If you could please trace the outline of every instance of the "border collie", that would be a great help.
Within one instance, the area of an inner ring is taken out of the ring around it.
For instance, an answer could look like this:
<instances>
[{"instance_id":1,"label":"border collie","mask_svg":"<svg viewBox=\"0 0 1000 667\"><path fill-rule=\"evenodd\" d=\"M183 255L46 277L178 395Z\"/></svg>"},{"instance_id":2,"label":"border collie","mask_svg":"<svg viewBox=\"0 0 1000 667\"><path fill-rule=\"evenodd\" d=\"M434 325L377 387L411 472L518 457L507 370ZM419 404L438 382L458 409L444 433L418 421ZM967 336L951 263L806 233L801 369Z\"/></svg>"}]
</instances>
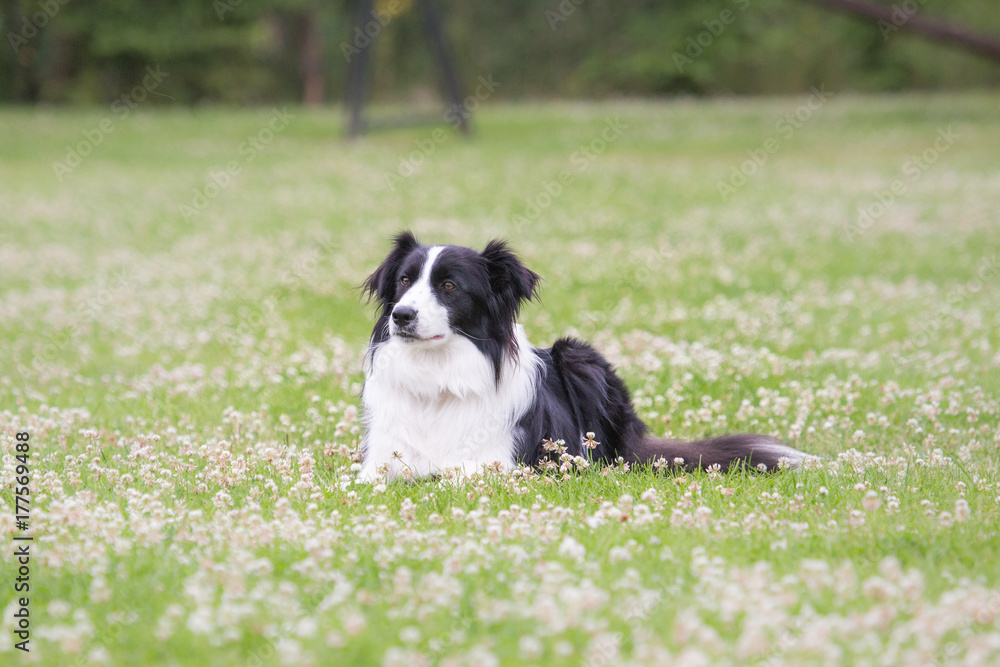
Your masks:
<instances>
[{"instance_id":1,"label":"border collie","mask_svg":"<svg viewBox=\"0 0 1000 667\"><path fill-rule=\"evenodd\" d=\"M558 339L550 349L533 348L516 320L522 303L536 297L539 276L524 266L504 241L492 240L482 252L450 245L423 246L410 231L396 235L390 254L361 287L369 299L376 298L379 310L366 357L362 398L364 422L362 480L425 477L456 469L467 476L486 466L510 471L520 463L534 466L551 455L543 443L564 440L567 454L610 464L621 458L632 465L658 462L683 469L744 467L769 471L800 465L807 455L769 437L750 434L727 435L696 442L682 442L652 437L632 407L629 391L607 361L589 344L570 338Z\"/></svg>"}]
</instances>

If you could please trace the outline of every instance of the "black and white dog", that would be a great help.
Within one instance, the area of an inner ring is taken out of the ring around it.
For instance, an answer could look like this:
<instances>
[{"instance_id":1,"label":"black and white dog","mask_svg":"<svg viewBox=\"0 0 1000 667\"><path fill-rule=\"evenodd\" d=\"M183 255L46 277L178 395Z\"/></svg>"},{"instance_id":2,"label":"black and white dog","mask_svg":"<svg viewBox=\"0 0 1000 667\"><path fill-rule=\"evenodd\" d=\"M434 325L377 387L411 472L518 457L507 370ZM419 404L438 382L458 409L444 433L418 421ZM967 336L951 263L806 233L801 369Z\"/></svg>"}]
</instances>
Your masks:
<instances>
[{"instance_id":1,"label":"black and white dog","mask_svg":"<svg viewBox=\"0 0 1000 667\"><path fill-rule=\"evenodd\" d=\"M533 466L549 455L543 442L563 440L569 455L588 457L584 434L592 432L598 444L589 454L595 461L614 462L619 457L634 465L664 460L672 467L705 468L718 464L723 471L737 465L774 471L782 460L790 467L798 467L807 455L767 436L747 434L729 435L688 443L651 437L632 407L629 392L608 362L589 344L569 338L560 339L549 349L533 348L516 320L522 303L535 297L539 276L524 266L503 241L491 241L482 252L450 245L423 246L409 231L396 236L390 254L362 286L368 297L378 299L378 315L366 357L362 397L364 421L362 479L421 477L458 469L466 475L491 464L507 471L522 463Z\"/></svg>"}]
</instances>

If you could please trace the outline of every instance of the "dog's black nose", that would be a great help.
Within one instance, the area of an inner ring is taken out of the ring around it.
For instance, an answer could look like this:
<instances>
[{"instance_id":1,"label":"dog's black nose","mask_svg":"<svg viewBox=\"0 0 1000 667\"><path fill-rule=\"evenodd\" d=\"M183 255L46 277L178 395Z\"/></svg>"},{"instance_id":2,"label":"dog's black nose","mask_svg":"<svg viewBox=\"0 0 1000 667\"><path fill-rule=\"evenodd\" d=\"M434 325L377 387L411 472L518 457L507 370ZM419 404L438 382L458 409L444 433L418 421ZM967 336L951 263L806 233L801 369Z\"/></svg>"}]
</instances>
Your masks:
<instances>
[{"instance_id":1,"label":"dog's black nose","mask_svg":"<svg viewBox=\"0 0 1000 667\"><path fill-rule=\"evenodd\" d=\"M392 318L394 323L398 326L405 326L414 320L418 312L414 308L407 306L396 306L392 312Z\"/></svg>"}]
</instances>

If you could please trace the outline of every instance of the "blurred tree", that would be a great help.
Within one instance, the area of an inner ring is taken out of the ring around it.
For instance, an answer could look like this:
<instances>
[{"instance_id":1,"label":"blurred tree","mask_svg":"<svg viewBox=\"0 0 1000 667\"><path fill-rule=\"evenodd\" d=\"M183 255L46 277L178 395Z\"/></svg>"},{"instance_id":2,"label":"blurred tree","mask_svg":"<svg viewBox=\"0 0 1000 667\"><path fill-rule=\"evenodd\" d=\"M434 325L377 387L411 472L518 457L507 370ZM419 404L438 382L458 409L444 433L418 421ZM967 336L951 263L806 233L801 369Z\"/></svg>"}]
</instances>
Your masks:
<instances>
[{"instance_id":1,"label":"blurred tree","mask_svg":"<svg viewBox=\"0 0 1000 667\"><path fill-rule=\"evenodd\" d=\"M823 83L830 89L887 90L906 88L968 88L1000 85L1000 67L970 55L906 37L906 30L885 30L793 0L515 0L478 3L438 0L464 82L491 74L500 84L497 97L790 93ZM355 37L350 1L293 0L0 0L0 28L9 47L0 50L0 101L90 103L113 100L136 84L147 67L159 67L171 74L162 91L181 102L261 103L292 99L311 104L335 100L345 86L347 65L344 49ZM418 12L401 12L381 28L371 56L375 99L414 102L434 94L435 64L426 49ZM917 0L898 2L867 0L868 4L910 8L918 19L937 16L1000 37L1000 15L993 0ZM410 0L378 0L385 4Z\"/></svg>"},{"instance_id":2,"label":"blurred tree","mask_svg":"<svg viewBox=\"0 0 1000 667\"><path fill-rule=\"evenodd\" d=\"M1000 41L966 27L919 15L919 5L914 2L888 6L881 3L864 0L804 0L823 8L843 12L876 22L882 34L886 36L904 30L947 45L967 50L1000 62Z\"/></svg>"},{"instance_id":3,"label":"blurred tree","mask_svg":"<svg viewBox=\"0 0 1000 667\"><path fill-rule=\"evenodd\" d=\"M0 87L7 88L7 97L15 101L32 103L38 101L41 87L38 63L38 36L45 26L38 26L26 12L25 4L16 0L0 0L0 24L4 29L10 50L3 49L3 56L0 60ZM0 99L6 96L0 94Z\"/></svg>"}]
</instances>

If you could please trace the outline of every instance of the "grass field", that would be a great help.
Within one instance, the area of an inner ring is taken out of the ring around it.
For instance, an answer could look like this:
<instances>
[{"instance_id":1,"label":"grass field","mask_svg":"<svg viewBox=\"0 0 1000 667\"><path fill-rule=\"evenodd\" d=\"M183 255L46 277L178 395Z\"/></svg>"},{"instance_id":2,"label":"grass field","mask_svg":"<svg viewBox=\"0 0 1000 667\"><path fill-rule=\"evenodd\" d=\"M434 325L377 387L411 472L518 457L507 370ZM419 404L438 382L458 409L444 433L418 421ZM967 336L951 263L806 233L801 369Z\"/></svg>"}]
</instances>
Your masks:
<instances>
[{"instance_id":1,"label":"grass field","mask_svg":"<svg viewBox=\"0 0 1000 667\"><path fill-rule=\"evenodd\" d=\"M492 106L475 115L476 136L467 142L446 127L395 130L344 143L340 113L332 110L66 111L0 110L0 532L3 536L0 662L47 665L664 665L985 665L1000 660L1000 123L999 95L867 97L824 95L769 100ZM427 241L482 246L504 235L544 279L541 302L527 308L522 321L536 346L570 333L591 339L619 367L652 429L682 437L745 430L773 433L822 458L804 470L770 476L702 474L676 476L612 469L375 486L355 485L360 361L373 316L355 289L384 256L389 235L405 227ZM16 433L29 433L30 516L27 534L15 521ZM30 594L30 654L15 649L20 596ZM17 546L30 545L29 593L15 593Z\"/></svg>"}]
</instances>

